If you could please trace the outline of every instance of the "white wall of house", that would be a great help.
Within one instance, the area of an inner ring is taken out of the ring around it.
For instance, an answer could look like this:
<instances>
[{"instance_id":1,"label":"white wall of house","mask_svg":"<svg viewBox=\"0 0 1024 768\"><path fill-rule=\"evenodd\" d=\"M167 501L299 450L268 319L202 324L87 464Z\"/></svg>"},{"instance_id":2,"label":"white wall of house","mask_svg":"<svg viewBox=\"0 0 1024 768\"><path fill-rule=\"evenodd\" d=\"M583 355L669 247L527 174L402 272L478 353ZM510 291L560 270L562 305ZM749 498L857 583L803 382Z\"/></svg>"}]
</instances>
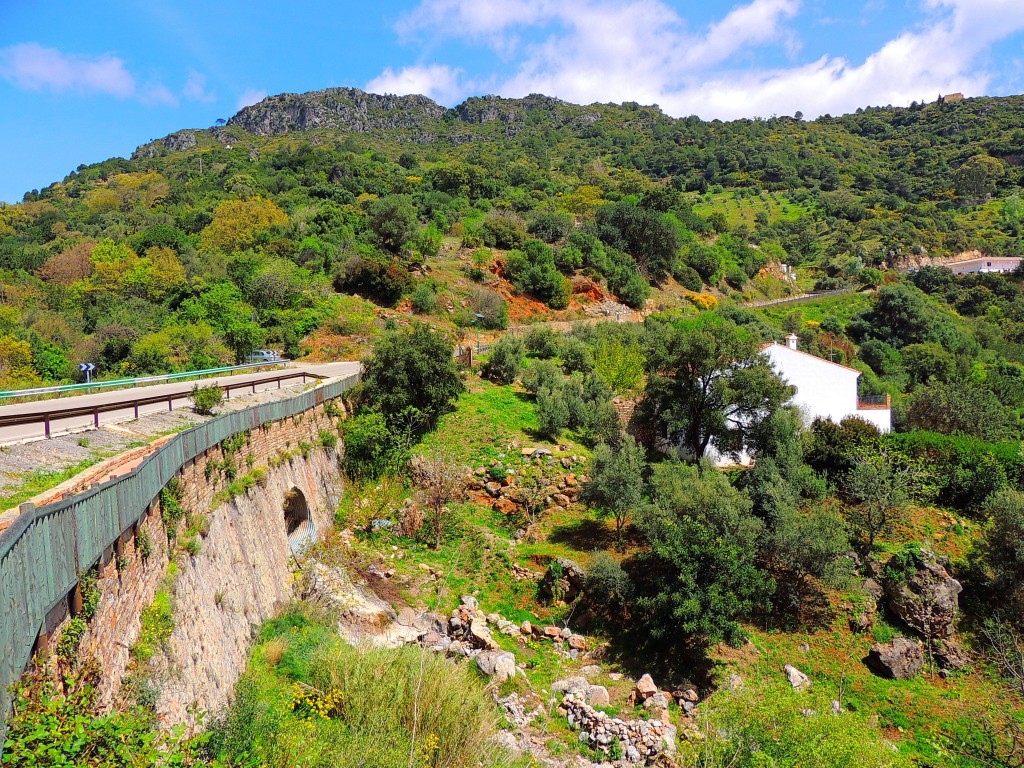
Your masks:
<instances>
[{"instance_id":1,"label":"white wall of house","mask_svg":"<svg viewBox=\"0 0 1024 768\"><path fill-rule=\"evenodd\" d=\"M891 412L888 408L859 410L857 384L860 372L784 345L774 343L763 349L773 367L782 379L797 389L791 402L796 405L812 420L816 418L827 418L837 423L849 416L858 416L876 425L881 431L891 431Z\"/></svg>"}]
</instances>

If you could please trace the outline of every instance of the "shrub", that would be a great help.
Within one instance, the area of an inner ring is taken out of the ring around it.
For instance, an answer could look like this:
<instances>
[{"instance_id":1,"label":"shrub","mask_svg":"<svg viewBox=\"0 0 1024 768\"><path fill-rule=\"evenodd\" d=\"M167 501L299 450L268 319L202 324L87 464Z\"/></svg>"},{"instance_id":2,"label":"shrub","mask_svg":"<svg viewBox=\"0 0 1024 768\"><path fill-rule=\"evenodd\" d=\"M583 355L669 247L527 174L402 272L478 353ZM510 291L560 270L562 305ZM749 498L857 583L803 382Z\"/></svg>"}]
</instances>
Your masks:
<instances>
[{"instance_id":1,"label":"shrub","mask_svg":"<svg viewBox=\"0 0 1024 768\"><path fill-rule=\"evenodd\" d=\"M727 270L725 279L729 285L738 290L742 289L748 283L748 276L743 270L737 267L732 267Z\"/></svg>"},{"instance_id":2,"label":"shrub","mask_svg":"<svg viewBox=\"0 0 1024 768\"><path fill-rule=\"evenodd\" d=\"M425 282L420 282L415 288L411 296L411 302L414 312L421 314L428 314L432 312L436 309L438 301L438 296L434 289Z\"/></svg>"},{"instance_id":3,"label":"shrub","mask_svg":"<svg viewBox=\"0 0 1024 768\"><path fill-rule=\"evenodd\" d=\"M591 556L590 562L586 572L585 589L588 597L595 605L622 605L628 602L633 594L633 585L628 575L623 569L618 561L607 552L595 551Z\"/></svg>"},{"instance_id":4,"label":"shrub","mask_svg":"<svg viewBox=\"0 0 1024 768\"><path fill-rule=\"evenodd\" d=\"M318 438L318 442L323 448L332 449L336 448L338 441L338 435L334 432L327 430L320 430Z\"/></svg>"},{"instance_id":5,"label":"shrub","mask_svg":"<svg viewBox=\"0 0 1024 768\"><path fill-rule=\"evenodd\" d=\"M219 407L223 399L223 392L219 387L214 385L201 387L197 384L192 389L191 397L194 410L197 414L210 416L214 414L215 409Z\"/></svg>"},{"instance_id":6,"label":"shrub","mask_svg":"<svg viewBox=\"0 0 1024 768\"><path fill-rule=\"evenodd\" d=\"M524 351L524 344L518 337L506 335L497 342L492 349L490 358L481 369L481 374L495 382L508 385L514 381L521 370Z\"/></svg>"},{"instance_id":7,"label":"shrub","mask_svg":"<svg viewBox=\"0 0 1024 768\"><path fill-rule=\"evenodd\" d=\"M537 392L536 411L540 433L553 440L557 440L565 428L569 426L570 420L570 412L566 400L562 395L561 388L553 388L544 387Z\"/></svg>"},{"instance_id":8,"label":"shrub","mask_svg":"<svg viewBox=\"0 0 1024 768\"><path fill-rule=\"evenodd\" d=\"M405 441L401 440L400 435L391 430L381 413L373 411L365 411L343 422L342 428L345 440L344 467L346 474L353 479L375 479L404 463Z\"/></svg>"},{"instance_id":9,"label":"shrub","mask_svg":"<svg viewBox=\"0 0 1024 768\"><path fill-rule=\"evenodd\" d=\"M85 619L81 617L75 617L69 621L58 640L56 650L58 657L68 662L72 662L76 660L76 656L79 646L84 635L87 630L87 625Z\"/></svg>"},{"instance_id":10,"label":"shrub","mask_svg":"<svg viewBox=\"0 0 1024 768\"><path fill-rule=\"evenodd\" d=\"M547 359L558 356L561 350L563 338L549 326L539 325L530 329L525 342L527 350L538 358Z\"/></svg>"},{"instance_id":11,"label":"shrub","mask_svg":"<svg viewBox=\"0 0 1024 768\"><path fill-rule=\"evenodd\" d=\"M566 373L578 372L585 373L591 372L594 367L594 356L589 346L580 340L573 338L564 340L560 355L563 362L563 368Z\"/></svg>"},{"instance_id":12,"label":"shrub","mask_svg":"<svg viewBox=\"0 0 1024 768\"><path fill-rule=\"evenodd\" d=\"M532 363L522 376L522 382L525 389L532 394L536 395L542 388L553 388L558 386L562 379L561 369L553 362L546 360L539 360Z\"/></svg>"},{"instance_id":13,"label":"shrub","mask_svg":"<svg viewBox=\"0 0 1024 768\"><path fill-rule=\"evenodd\" d=\"M690 266L684 263L678 262L673 272L673 277L685 288L691 291L698 292L702 290L703 284L700 274Z\"/></svg>"},{"instance_id":14,"label":"shrub","mask_svg":"<svg viewBox=\"0 0 1024 768\"><path fill-rule=\"evenodd\" d=\"M470 306L474 314L474 319L477 314L483 316L479 320L481 326L486 329L505 329L508 324L508 310L507 303L496 292L483 288L474 288L471 292L469 300Z\"/></svg>"}]
</instances>

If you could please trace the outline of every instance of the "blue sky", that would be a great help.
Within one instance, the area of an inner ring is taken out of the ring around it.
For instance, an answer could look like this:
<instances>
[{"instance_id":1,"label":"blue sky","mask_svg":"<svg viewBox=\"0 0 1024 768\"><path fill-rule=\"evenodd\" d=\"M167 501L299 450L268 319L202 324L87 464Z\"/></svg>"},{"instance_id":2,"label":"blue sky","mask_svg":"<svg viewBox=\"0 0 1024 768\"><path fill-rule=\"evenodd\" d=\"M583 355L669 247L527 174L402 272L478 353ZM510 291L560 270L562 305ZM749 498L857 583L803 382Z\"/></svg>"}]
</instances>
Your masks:
<instances>
[{"instance_id":1,"label":"blue sky","mask_svg":"<svg viewBox=\"0 0 1024 768\"><path fill-rule=\"evenodd\" d=\"M389 93L423 93L448 106L484 92L516 97L537 91L582 104L597 101L657 103L670 115L725 119L802 112L807 118L873 104L904 104L957 90L973 96L1024 92L1024 0L745 0L422 0L382 2L317 2L108 0L91 4L62 0L39 3L0 0L0 201L17 202L26 191L60 179L78 165L129 154L137 145L184 127L206 127L266 95L348 85Z\"/></svg>"}]
</instances>

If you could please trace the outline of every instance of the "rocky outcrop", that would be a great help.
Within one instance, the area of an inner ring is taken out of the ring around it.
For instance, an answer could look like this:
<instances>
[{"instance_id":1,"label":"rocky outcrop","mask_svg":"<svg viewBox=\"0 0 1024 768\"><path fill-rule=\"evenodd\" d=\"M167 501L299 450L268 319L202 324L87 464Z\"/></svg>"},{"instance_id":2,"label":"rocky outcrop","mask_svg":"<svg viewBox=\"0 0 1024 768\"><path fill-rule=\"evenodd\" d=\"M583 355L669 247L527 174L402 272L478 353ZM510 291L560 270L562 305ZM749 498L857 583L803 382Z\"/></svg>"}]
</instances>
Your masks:
<instances>
[{"instance_id":1,"label":"rocky outcrop","mask_svg":"<svg viewBox=\"0 0 1024 768\"><path fill-rule=\"evenodd\" d=\"M873 645L865 661L873 671L883 677L902 680L909 679L917 675L923 667L924 661L924 650L921 643L900 637L889 643L877 643Z\"/></svg>"},{"instance_id":2,"label":"rocky outcrop","mask_svg":"<svg viewBox=\"0 0 1024 768\"><path fill-rule=\"evenodd\" d=\"M332 88L324 90L298 94L281 94L268 97L256 104L244 108L228 121L228 125L240 127L251 133L263 136L318 129L334 129L360 133L370 133L399 130L412 131L414 140L420 143L432 143L438 127L448 110L426 97L417 95L402 96L370 94L355 88Z\"/></svg>"},{"instance_id":3,"label":"rocky outcrop","mask_svg":"<svg viewBox=\"0 0 1024 768\"><path fill-rule=\"evenodd\" d=\"M961 584L949 574L930 551L923 549L919 553L895 555L886 567L885 594L889 609L907 625L929 640L949 638L953 635L958 608L958 596L962 589Z\"/></svg>"},{"instance_id":4,"label":"rocky outcrop","mask_svg":"<svg viewBox=\"0 0 1024 768\"><path fill-rule=\"evenodd\" d=\"M585 586L586 574L582 567L572 560L564 557L559 557L552 561L548 567L539 585L539 592L542 598L549 601L571 603L581 594Z\"/></svg>"},{"instance_id":5,"label":"rocky outcrop","mask_svg":"<svg viewBox=\"0 0 1024 768\"><path fill-rule=\"evenodd\" d=\"M861 586L862 594L862 602L850 620L851 629L856 632L865 632L873 626L878 608L878 603L884 596L884 589L874 578L867 578Z\"/></svg>"},{"instance_id":6,"label":"rocky outcrop","mask_svg":"<svg viewBox=\"0 0 1024 768\"><path fill-rule=\"evenodd\" d=\"M137 148L131 156L131 160L146 159L151 159L155 157L165 155L170 152L185 151L199 146L195 131L183 130L171 134L160 140L148 143Z\"/></svg>"}]
</instances>

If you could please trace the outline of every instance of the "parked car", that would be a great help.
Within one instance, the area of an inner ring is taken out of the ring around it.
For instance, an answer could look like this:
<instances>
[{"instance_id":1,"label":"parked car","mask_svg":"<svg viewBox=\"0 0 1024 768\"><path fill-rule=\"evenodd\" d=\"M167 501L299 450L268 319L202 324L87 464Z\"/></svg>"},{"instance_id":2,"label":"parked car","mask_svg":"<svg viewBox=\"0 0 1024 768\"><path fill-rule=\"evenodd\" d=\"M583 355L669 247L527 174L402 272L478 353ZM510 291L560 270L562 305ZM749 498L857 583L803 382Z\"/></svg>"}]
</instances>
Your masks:
<instances>
[{"instance_id":1,"label":"parked car","mask_svg":"<svg viewBox=\"0 0 1024 768\"><path fill-rule=\"evenodd\" d=\"M274 363L283 362L285 358L283 358L280 354L273 350L261 349L257 349L249 353L246 357L245 362L250 363Z\"/></svg>"}]
</instances>

